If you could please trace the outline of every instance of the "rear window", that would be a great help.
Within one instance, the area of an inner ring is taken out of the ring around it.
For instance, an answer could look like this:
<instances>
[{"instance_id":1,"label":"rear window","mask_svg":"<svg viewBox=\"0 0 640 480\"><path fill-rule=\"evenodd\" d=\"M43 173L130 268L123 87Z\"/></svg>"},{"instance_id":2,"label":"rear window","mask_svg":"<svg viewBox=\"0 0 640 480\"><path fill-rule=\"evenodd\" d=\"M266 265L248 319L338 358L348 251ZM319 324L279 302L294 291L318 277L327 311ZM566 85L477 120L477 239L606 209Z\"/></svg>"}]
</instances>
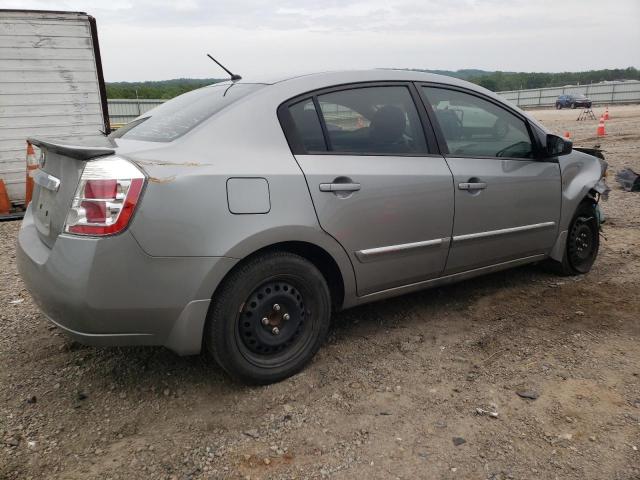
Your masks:
<instances>
[{"instance_id":1,"label":"rear window","mask_svg":"<svg viewBox=\"0 0 640 480\"><path fill-rule=\"evenodd\" d=\"M112 133L109 137L156 142L170 142L180 137L225 107L250 93L262 88L262 84L228 84L224 85L215 85L195 90L179 96L150 111L143 117L137 119Z\"/></svg>"}]
</instances>

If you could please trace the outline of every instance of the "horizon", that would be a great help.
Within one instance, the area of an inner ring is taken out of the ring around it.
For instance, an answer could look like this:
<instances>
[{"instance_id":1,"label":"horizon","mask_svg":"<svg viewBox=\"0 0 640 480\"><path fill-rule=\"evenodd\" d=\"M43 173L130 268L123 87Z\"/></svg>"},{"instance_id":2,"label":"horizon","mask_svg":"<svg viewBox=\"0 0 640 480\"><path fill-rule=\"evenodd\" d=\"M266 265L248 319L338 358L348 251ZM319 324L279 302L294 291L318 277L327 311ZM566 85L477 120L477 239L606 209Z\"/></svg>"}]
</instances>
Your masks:
<instances>
[{"instance_id":1,"label":"horizon","mask_svg":"<svg viewBox=\"0 0 640 480\"><path fill-rule=\"evenodd\" d=\"M455 70L434 68L433 69L419 68L404 68L382 67L372 68L372 70L382 69L385 70L406 70L423 71L431 73L441 72L462 73L460 72L473 71L481 72L484 74L502 73L507 74L579 74L607 70L611 71L633 69L639 70L638 67L631 66L609 68L605 69L594 69L574 71L560 71L556 72L550 71L518 71L496 70L488 70L477 68L460 68ZM111 81L105 80L105 83L113 84L114 83L129 83L134 84L152 82L161 82L183 80L190 80L203 81L208 80L225 81L229 78L212 76L213 77L180 77L157 79L137 80L133 81L129 80L121 80ZM321 73L319 72L308 72L311 73Z\"/></svg>"}]
</instances>

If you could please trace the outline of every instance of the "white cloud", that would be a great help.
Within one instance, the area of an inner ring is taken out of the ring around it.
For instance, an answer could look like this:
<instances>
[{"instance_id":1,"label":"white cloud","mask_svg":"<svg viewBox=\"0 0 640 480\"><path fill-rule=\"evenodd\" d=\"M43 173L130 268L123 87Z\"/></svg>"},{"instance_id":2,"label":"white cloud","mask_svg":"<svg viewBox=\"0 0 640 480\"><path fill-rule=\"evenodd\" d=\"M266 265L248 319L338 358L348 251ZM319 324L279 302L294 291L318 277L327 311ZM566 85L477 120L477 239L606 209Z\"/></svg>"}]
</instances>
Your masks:
<instances>
[{"instance_id":1,"label":"white cloud","mask_svg":"<svg viewBox=\"0 0 640 480\"><path fill-rule=\"evenodd\" d=\"M247 77L275 76L295 72L333 69L387 67L448 69L471 68L529 71L555 71L640 66L640 2L633 0L606 2L599 0L534 1L516 0L426 0L422 1L344 0L248 0L244 1L166 0L0 0L0 8L24 8L86 11L97 18L105 74L107 81L223 76L216 66L205 57L205 52L210 52L233 70Z\"/></svg>"}]
</instances>

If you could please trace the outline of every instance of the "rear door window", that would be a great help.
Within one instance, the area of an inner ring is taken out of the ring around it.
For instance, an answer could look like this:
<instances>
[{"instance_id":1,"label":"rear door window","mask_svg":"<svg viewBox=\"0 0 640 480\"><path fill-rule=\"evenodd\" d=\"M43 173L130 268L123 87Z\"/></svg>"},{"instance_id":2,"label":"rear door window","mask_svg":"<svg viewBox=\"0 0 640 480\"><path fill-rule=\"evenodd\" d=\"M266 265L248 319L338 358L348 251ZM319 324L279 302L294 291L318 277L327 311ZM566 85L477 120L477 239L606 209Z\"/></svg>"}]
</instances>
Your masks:
<instances>
[{"instance_id":1,"label":"rear door window","mask_svg":"<svg viewBox=\"0 0 640 480\"><path fill-rule=\"evenodd\" d=\"M238 84L213 85L189 92L179 96L146 113L144 117L139 118L112 133L109 137L156 142L170 142L180 137L222 109L241 98L263 87L263 84Z\"/></svg>"},{"instance_id":2,"label":"rear door window","mask_svg":"<svg viewBox=\"0 0 640 480\"><path fill-rule=\"evenodd\" d=\"M317 97L326 129L329 150L338 153L381 154L389 155L422 154L427 152L425 137L417 110L409 90L406 86L380 86L355 88L328 93Z\"/></svg>"}]
</instances>

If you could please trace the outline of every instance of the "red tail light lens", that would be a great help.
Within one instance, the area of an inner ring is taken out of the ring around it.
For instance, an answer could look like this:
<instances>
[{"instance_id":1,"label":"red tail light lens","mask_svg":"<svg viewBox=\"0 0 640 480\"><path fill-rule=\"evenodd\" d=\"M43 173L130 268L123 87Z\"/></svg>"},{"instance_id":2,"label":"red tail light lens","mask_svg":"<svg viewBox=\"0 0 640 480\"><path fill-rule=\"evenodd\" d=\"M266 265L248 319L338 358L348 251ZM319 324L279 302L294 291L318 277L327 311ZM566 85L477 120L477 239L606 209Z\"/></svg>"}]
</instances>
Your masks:
<instances>
[{"instance_id":1,"label":"red tail light lens","mask_svg":"<svg viewBox=\"0 0 640 480\"><path fill-rule=\"evenodd\" d=\"M117 190L117 180L111 179L107 180L87 180L85 187L85 197L88 198L102 199L105 198L115 198Z\"/></svg>"},{"instance_id":2,"label":"red tail light lens","mask_svg":"<svg viewBox=\"0 0 640 480\"><path fill-rule=\"evenodd\" d=\"M74 234L99 236L116 234L124 230L130 222L140 197L145 181L144 174L133 164L123 159L115 157L87 162L83 172L70 210L65 225L65 232Z\"/></svg>"}]
</instances>

